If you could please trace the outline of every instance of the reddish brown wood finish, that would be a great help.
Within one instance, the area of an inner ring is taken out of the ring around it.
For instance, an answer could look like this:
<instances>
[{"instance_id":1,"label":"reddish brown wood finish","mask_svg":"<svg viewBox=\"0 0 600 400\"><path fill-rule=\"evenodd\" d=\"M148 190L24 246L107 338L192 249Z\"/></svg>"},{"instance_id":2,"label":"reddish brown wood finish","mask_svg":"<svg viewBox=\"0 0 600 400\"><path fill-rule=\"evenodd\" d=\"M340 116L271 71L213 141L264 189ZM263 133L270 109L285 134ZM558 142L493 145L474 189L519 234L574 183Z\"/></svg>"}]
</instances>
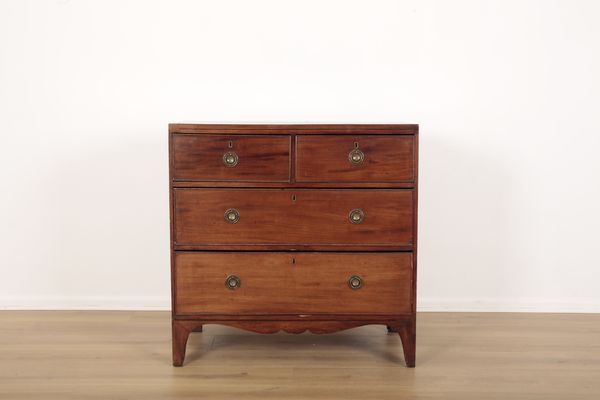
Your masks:
<instances>
[{"instance_id":1,"label":"reddish brown wood finish","mask_svg":"<svg viewBox=\"0 0 600 400\"><path fill-rule=\"evenodd\" d=\"M413 316L411 320L407 322L393 325L393 331L399 333L403 346L403 350L407 367L415 367L416 351L416 326L415 321Z\"/></svg>"},{"instance_id":2,"label":"reddish brown wood finish","mask_svg":"<svg viewBox=\"0 0 600 400\"><path fill-rule=\"evenodd\" d=\"M256 135L272 135L276 134L291 135L321 135L325 134L330 135L334 134L339 135L360 135L364 134L373 135L416 135L418 132L418 124L216 124L188 123L186 124L169 124L169 132L172 134L216 134L239 135L249 134Z\"/></svg>"},{"instance_id":3,"label":"reddish brown wood finish","mask_svg":"<svg viewBox=\"0 0 600 400\"><path fill-rule=\"evenodd\" d=\"M173 336L173 365L182 366L189 333L202 330L204 324L222 324L263 333L273 333L278 331L326 333L368 324L382 324L400 335L407 366L414 367L416 342L416 277L418 157L418 125L390 125L170 124L169 130L171 225L171 257ZM360 200L366 202L365 221L352 229L339 222L347 222L347 209ZM354 293L336 279L351 272L359 268L366 285ZM242 285L238 291L230 291L223 285L231 263L240 266ZM365 157L364 164L349 169L347 144L358 140ZM224 222L223 214L231 198L244 208L237 226ZM222 154L230 142L238 143L239 164L230 170L222 164ZM383 210L391 210L392 218L385 220ZM250 136L254 142L244 148L243 144ZM335 252L305 253L309 250L326 250ZM296 201L290 204L291 194L296 194ZM353 256L361 262L352 265ZM261 285L266 289L261 292L256 288ZM334 155L328 161L323 155Z\"/></svg>"},{"instance_id":4,"label":"reddish brown wood finish","mask_svg":"<svg viewBox=\"0 0 600 400\"><path fill-rule=\"evenodd\" d=\"M183 366L189 334L193 332L202 332L203 324L219 324L247 330L263 334L273 334L281 331L293 334L299 334L307 331L314 334L326 334L366 325L382 323L380 319L366 319L358 320L350 319L345 316L336 316L332 314L331 318L339 318L336 320L332 319L328 320L289 320L284 317L280 317L276 320L265 320L260 316L256 316L251 320L226 318L222 319L205 319L204 317L192 319L172 319L172 336L173 366ZM405 361L408 367L414 367L414 347L408 347L403 340L403 348L405 356ZM396 332L408 323L403 319L395 320L388 319L396 328Z\"/></svg>"},{"instance_id":5,"label":"reddish brown wood finish","mask_svg":"<svg viewBox=\"0 0 600 400\"><path fill-rule=\"evenodd\" d=\"M391 182L412 182L414 178L414 136L380 136L348 135L340 136L326 135L296 136L296 182L368 182L372 183ZM349 161L349 154L355 147L364 154L364 160L356 165Z\"/></svg>"},{"instance_id":6,"label":"reddish brown wood finish","mask_svg":"<svg viewBox=\"0 0 600 400\"><path fill-rule=\"evenodd\" d=\"M373 188L377 189L386 188L414 188L414 182L262 182L258 183L221 181L217 183L208 181L204 182L198 181L175 181L172 186L186 188L212 188L216 187L247 188L251 187L270 188L331 188L338 188L342 189L347 188Z\"/></svg>"},{"instance_id":7,"label":"reddish brown wood finish","mask_svg":"<svg viewBox=\"0 0 600 400\"><path fill-rule=\"evenodd\" d=\"M373 314L411 313L412 258L410 253L281 253L197 252L181 252L176 255L175 262L177 294L176 303L176 315L205 313L230 314L344 314L368 313ZM226 276L238 276L242 284L235 290L228 289L225 284ZM347 283L351 276L359 276L364 283L360 289L351 289Z\"/></svg>"},{"instance_id":8,"label":"reddish brown wood finish","mask_svg":"<svg viewBox=\"0 0 600 400\"><path fill-rule=\"evenodd\" d=\"M177 181L196 181L277 182L288 182L290 178L290 153L291 141L289 136L208 135L173 135L172 139L174 168L173 179ZM233 166L226 166L223 160L224 154L234 152L238 158L237 164Z\"/></svg>"},{"instance_id":9,"label":"reddish brown wood finish","mask_svg":"<svg viewBox=\"0 0 600 400\"><path fill-rule=\"evenodd\" d=\"M188 246L203 245L228 245L231 250L237 249L236 245L279 245L296 246L303 245L322 246L374 245L394 247L411 244L413 232L412 226L413 202L413 190L324 190L196 189L179 189L175 190L175 225L176 231L175 244ZM364 220L358 224L350 223L349 214L354 208L364 211ZM224 217L225 211L233 208L239 212L240 218L236 224L228 223Z\"/></svg>"}]
</instances>

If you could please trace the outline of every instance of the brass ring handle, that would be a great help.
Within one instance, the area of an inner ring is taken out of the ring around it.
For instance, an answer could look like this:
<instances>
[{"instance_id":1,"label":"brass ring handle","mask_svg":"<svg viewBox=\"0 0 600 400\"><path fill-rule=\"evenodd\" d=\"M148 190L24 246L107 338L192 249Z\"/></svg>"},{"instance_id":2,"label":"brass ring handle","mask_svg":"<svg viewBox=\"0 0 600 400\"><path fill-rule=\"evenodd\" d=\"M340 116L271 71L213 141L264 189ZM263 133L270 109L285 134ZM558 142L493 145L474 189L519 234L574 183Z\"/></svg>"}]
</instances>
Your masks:
<instances>
[{"instance_id":1,"label":"brass ring handle","mask_svg":"<svg viewBox=\"0 0 600 400\"><path fill-rule=\"evenodd\" d=\"M226 167L233 167L237 165L239 160L238 156L235 152L231 151L227 152L223 155L223 162Z\"/></svg>"},{"instance_id":2,"label":"brass ring handle","mask_svg":"<svg viewBox=\"0 0 600 400\"><path fill-rule=\"evenodd\" d=\"M348 281L348 286L351 288L349 289L357 290L361 288L363 284L363 281L361 277L356 275L352 276L351 276Z\"/></svg>"},{"instance_id":3,"label":"brass ring handle","mask_svg":"<svg viewBox=\"0 0 600 400\"><path fill-rule=\"evenodd\" d=\"M231 275L226 278L225 283L226 288L231 289L229 290L234 290L238 289L241 285L241 281L240 278L234 275Z\"/></svg>"},{"instance_id":4,"label":"brass ring handle","mask_svg":"<svg viewBox=\"0 0 600 400\"><path fill-rule=\"evenodd\" d=\"M357 165L361 164L364 160L365 156L363 152L360 149L356 148L349 152L348 157L349 160L351 164L356 165Z\"/></svg>"},{"instance_id":5,"label":"brass ring handle","mask_svg":"<svg viewBox=\"0 0 600 400\"><path fill-rule=\"evenodd\" d=\"M234 224L238 222L240 218L240 214L236 209L232 208L229 209L224 212L224 217L225 221L231 224Z\"/></svg>"},{"instance_id":6,"label":"brass ring handle","mask_svg":"<svg viewBox=\"0 0 600 400\"><path fill-rule=\"evenodd\" d=\"M359 224L363 221L365 216L364 212L360 209L355 209L351 210L348 216L350 222L354 224Z\"/></svg>"}]
</instances>

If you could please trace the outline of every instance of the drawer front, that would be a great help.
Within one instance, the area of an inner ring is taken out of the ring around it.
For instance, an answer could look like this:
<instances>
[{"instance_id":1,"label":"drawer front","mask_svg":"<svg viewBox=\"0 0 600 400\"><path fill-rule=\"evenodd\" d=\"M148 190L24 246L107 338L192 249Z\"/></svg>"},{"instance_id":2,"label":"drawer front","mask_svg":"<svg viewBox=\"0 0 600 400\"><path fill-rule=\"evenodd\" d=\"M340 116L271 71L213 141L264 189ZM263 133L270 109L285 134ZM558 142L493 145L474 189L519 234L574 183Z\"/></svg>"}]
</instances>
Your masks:
<instances>
[{"instance_id":1,"label":"drawer front","mask_svg":"<svg viewBox=\"0 0 600 400\"><path fill-rule=\"evenodd\" d=\"M296 137L296 181L302 182L414 182L415 158L415 137L390 135L382 136L373 135L355 136L348 135L336 136L317 135L305 136Z\"/></svg>"},{"instance_id":2,"label":"drawer front","mask_svg":"<svg viewBox=\"0 0 600 400\"><path fill-rule=\"evenodd\" d=\"M172 135L172 178L177 181L230 181L253 182L288 182L290 178L290 155L291 139L287 136L187 135Z\"/></svg>"},{"instance_id":3,"label":"drawer front","mask_svg":"<svg viewBox=\"0 0 600 400\"><path fill-rule=\"evenodd\" d=\"M391 314L408 313L412 311L411 297L413 276L412 253L277 253L177 252L175 256L175 299L176 315L201 313L224 314L286 314L343 313ZM350 288L349 281L352 276L360 277L360 288ZM233 289L227 285L234 281Z\"/></svg>"},{"instance_id":4,"label":"drawer front","mask_svg":"<svg viewBox=\"0 0 600 400\"><path fill-rule=\"evenodd\" d=\"M361 190L357 189L286 189L208 189L176 188L174 192L175 244L188 246L201 245L228 245L233 249L237 245L286 245L292 248L297 245L364 246L403 246L413 244L413 220L414 190L394 189Z\"/></svg>"}]
</instances>

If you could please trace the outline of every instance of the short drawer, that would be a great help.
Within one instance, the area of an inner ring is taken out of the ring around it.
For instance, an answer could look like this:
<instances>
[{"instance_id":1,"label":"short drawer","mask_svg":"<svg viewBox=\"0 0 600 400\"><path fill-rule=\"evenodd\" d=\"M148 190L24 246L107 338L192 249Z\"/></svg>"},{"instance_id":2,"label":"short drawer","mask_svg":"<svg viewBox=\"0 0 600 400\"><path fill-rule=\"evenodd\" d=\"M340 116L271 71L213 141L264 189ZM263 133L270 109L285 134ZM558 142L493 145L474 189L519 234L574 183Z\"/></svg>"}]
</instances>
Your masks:
<instances>
[{"instance_id":1,"label":"short drawer","mask_svg":"<svg viewBox=\"0 0 600 400\"><path fill-rule=\"evenodd\" d=\"M233 250L238 246L280 245L291 249L330 246L341 248L345 246L410 246L413 240L413 225L414 191L409 189L375 189L369 190L351 189L225 189L175 188L174 192L175 246L227 246Z\"/></svg>"},{"instance_id":2,"label":"short drawer","mask_svg":"<svg viewBox=\"0 0 600 400\"><path fill-rule=\"evenodd\" d=\"M290 150L291 140L290 136L207 135L175 134L171 137L172 157L172 178L177 181L230 181L253 182L288 182L290 178Z\"/></svg>"},{"instance_id":3,"label":"short drawer","mask_svg":"<svg viewBox=\"0 0 600 400\"><path fill-rule=\"evenodd\" d=\"M302 182L414 182L415 161L415 137L411 135L365 135L361 136L345 135L328 136L324 135L301 135L296 137L296 181Z\"/></svg>"},{"instance_id":4,"label":"short drawer","mask_svg":"<svg viewBox=\"0 0 600 400\"><path fill-rule=\"evenodd\" d=\"M347 314L396 314L412 312L411 298L413 283L412 253L289 253L215 252L176 252L175 257L175 313L179 315L192 314L313 314L324 313Z\"/></svg>"}]
</instances>

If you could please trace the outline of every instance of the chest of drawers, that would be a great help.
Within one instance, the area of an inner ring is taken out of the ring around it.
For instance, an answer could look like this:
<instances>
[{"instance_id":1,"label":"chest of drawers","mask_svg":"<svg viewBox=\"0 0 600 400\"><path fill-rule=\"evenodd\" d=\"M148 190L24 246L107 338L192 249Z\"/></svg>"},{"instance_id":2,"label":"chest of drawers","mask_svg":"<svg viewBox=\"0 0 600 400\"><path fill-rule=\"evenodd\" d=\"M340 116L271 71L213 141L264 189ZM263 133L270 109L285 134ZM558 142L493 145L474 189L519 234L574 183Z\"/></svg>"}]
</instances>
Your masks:
<instances>
[{"instance_id":1,"label":"chest of drawers","mask_svg":"<svg viewBox=\"0 0 600 400\"><path fill-rule=\"evenodd\" d=\"M415 366L418 125L252 125L170 124L169 131L173 366L183 365L188 336L192 332L200 332L204 324L222 324L262 333L291 332L327 333L369 324L381 324L400 335L407 367Z\"/></svg>"}]
</instances>

